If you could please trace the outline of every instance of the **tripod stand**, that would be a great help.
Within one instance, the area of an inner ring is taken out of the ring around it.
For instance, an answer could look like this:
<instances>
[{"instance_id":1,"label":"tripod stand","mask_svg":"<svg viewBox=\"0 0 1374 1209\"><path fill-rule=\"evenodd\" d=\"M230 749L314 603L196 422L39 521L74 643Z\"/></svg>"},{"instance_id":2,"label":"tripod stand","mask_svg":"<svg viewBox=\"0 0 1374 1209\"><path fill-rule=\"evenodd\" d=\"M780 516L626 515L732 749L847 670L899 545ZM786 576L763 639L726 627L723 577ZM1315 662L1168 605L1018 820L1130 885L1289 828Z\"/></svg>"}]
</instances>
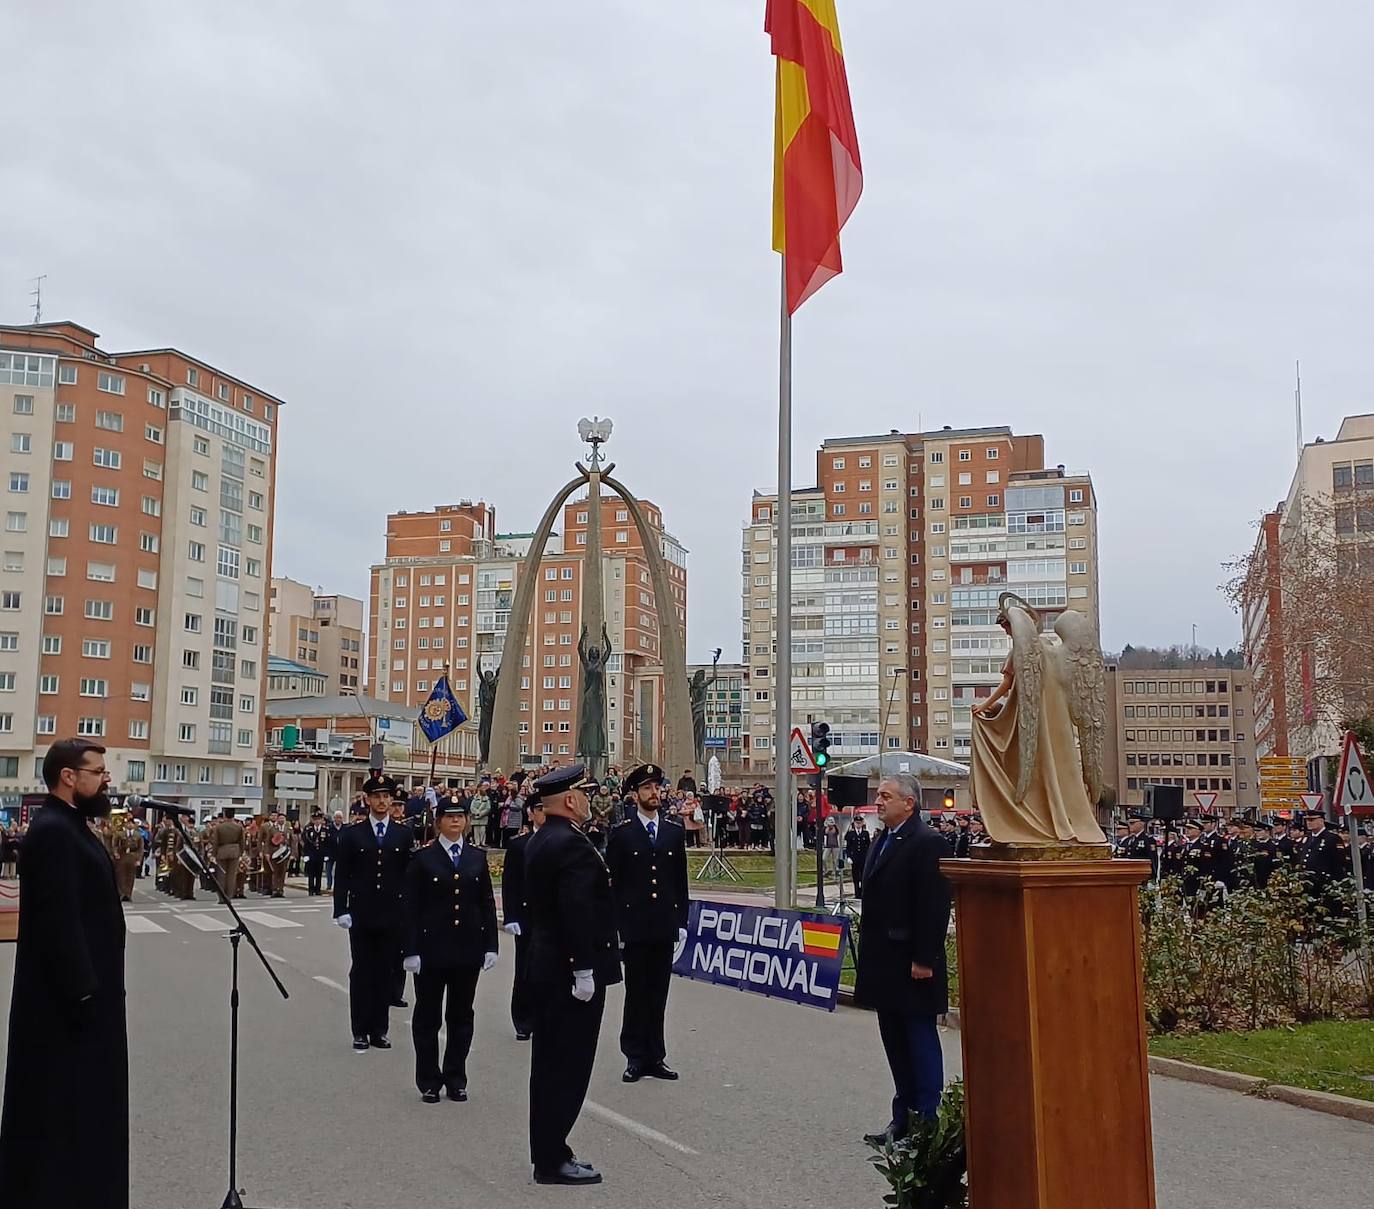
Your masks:
<instances>
[{"instance_id":1,"label":"tripod stand","mask_svg":"<svg viewBox=\"0 0 1374 1209\"><path fill-rule=\"evenodd\" d=\"M709 856L696 875L696 880L730 879L737 882L744 880L729 860L717 848L715 834L717 817L713 811L706 827L710 848Z\"/></svg>"},{"instance_id":2,"label":"tripod stand","mask_svg":"<svg viewBox=\"0 0 1374 1209\"><path fill-rule=\"evenodd\" d=\"M183 841L183 847L178 855L199 878L203 873L236 925L227 935L231 945L232 963L230 1005L230 1083L228 1157L228 1190L220 1209L245 1209L237 1183L238 1066L239 1050L239 944L245 937L284 1000L289 994L262 952L255 938L227 895L216 870L209 870L201 860L179 814L172 813L174 824Z\"/></svg>"}]
</instances>

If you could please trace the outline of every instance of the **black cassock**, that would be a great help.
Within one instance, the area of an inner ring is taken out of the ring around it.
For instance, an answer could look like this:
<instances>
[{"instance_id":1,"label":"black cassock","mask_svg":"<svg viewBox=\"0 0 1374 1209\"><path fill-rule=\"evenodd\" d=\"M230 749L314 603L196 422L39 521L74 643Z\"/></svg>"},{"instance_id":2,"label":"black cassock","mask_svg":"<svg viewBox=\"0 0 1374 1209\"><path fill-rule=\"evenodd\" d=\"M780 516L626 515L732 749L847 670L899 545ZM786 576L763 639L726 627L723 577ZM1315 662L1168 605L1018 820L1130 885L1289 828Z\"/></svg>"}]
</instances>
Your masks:
<instances>
[{"instance_id":1,"label":"black cassock","mask_svg":"<svg viewBox=\"0 0 1374 1209\"><path fill-rule=\"evenodd\" d=\"M129 1204L129 1147L128 1070L124 970L125 926L111 859L80 813L51 796L34 816L20 853L20 920L10 1018L3 1116L0 1120L0 1202L8 1209L126 1209Z\"/></svg>"}]
</instances>

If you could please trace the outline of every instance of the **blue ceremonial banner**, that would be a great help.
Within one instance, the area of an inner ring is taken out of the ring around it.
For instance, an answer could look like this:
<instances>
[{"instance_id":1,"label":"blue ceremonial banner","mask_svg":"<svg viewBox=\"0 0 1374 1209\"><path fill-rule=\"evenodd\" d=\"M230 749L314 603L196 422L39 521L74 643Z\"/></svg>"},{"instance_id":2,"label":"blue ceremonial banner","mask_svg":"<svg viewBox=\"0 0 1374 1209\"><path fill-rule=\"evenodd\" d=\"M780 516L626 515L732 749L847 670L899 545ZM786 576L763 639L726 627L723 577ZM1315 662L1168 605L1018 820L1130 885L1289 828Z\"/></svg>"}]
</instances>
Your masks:
<instances>
[{"instance_id":1,"label":"blue ceremonial banner","mask_svg":"<svg viewBox=\"0 0 1374 1209\"><path fill-rule=\"evenodd\" d=\"M673 971L680 976L715 983L833 1011L837 1005L842 963L849 932L848 919L817 912L781 909L708 901L692 901L686 939L676 950Z\"/></svg>"},{"instance_id":2,"label":"blue ceremonial banner","mask_svg":"<svg viewBox=\"0 0 1374 1209\"><path fill-rule=\"evenodd\" d=\"M438 679L418 718L419 726L429 741L434 743L467 721L467 717L451 690L446 674Z\"/></svg>"}]
</instances>

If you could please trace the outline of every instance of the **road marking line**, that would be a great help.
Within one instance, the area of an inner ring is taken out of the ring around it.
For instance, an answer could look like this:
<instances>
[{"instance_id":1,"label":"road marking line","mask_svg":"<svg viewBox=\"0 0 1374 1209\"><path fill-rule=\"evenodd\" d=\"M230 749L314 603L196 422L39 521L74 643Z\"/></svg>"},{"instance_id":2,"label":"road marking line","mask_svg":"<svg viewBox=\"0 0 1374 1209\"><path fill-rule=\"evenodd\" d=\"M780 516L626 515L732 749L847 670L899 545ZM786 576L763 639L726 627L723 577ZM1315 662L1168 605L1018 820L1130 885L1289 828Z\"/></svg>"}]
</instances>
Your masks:
<instances>
[{"instance_id":1,"label":"road marking line","mask_svg":"<svg viewBox=\"0 0 1374 1209\"><path fill-rule=\"evenodd\" d=\"M348 993L348 989L344 986L336 981L321 975L314 975L313 980L346 994Z\"/></svg>"},{"instance_id":2,"label":"road marking line","mask_svg":"<svg viewBox=\"0 0 1374 1209\"><path fill-rule=\"evenodd\" d=\"M168 930L152 920L135 915L128 915L125 921L127 931L134 934L164 933Z\"/></svg>"},{"instance_id":3,"label":"road marking line","mask_svg":"<svg viewBox=\"0 0 1374 1209\"><path fill-rule=\"evenodd\" d=\"M589 1100L583 1103L587 1110L607 1122L617 1126L642 1139L664 1145L686 1155L697 1156L699 1152L683 1144L652 1128Z\"/></svg>"},{"instance_id":4,"label":"road marking line","mask_svg":"<svg viewBox=\"0 0 1374 1209\"><path fill-rule=\"evenodd\" d=\"M272 952L265 950L261 950L264 956L269 959L282 964L287 964L286 959Z\"/></svg>"},{"instance_id":5,"label":"road marking line","mask_svg":"<svg viewBox=\"0 0 1374 1209\"><path fill-rule=\"evenodd\" d=\"M184 923L202 931L228 932L233 927L227 919L217 918L208 914L183 914L177 917Z\"/></svg>"},{"instance_id":6,"label":"road marking line","mask_svg":"<svg viewBox=\"0 0 1374 1209\"><path fill-rule=\"evenodd\" d=\"M241 911L240 915L246 920L271 929L294 928L302 928L302 924L292 921L283 919L278 916L266 912L256 911Z\"/></svg>"}]
</instances>

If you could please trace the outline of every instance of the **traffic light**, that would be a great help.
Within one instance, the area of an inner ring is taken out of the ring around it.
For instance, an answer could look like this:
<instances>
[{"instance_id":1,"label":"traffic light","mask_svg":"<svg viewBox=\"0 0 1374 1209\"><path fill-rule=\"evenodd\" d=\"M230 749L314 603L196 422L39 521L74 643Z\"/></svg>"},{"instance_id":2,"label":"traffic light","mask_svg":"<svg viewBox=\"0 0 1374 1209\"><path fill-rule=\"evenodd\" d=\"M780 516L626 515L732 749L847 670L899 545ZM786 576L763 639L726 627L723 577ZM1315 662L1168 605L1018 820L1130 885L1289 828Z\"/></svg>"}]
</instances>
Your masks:
<instances>
[{"instance_id":1,"label":"traffic light","mask_svg":"<svg viewBox=\"0 0 1374 1209\"><path fill-rule=\"evenodd\" d=\"M810 742L815 763L819 769L823 769L829 764L830 728L829 723L821 722L812 722L810 728Z\"/></svg>"}]
</instances>

